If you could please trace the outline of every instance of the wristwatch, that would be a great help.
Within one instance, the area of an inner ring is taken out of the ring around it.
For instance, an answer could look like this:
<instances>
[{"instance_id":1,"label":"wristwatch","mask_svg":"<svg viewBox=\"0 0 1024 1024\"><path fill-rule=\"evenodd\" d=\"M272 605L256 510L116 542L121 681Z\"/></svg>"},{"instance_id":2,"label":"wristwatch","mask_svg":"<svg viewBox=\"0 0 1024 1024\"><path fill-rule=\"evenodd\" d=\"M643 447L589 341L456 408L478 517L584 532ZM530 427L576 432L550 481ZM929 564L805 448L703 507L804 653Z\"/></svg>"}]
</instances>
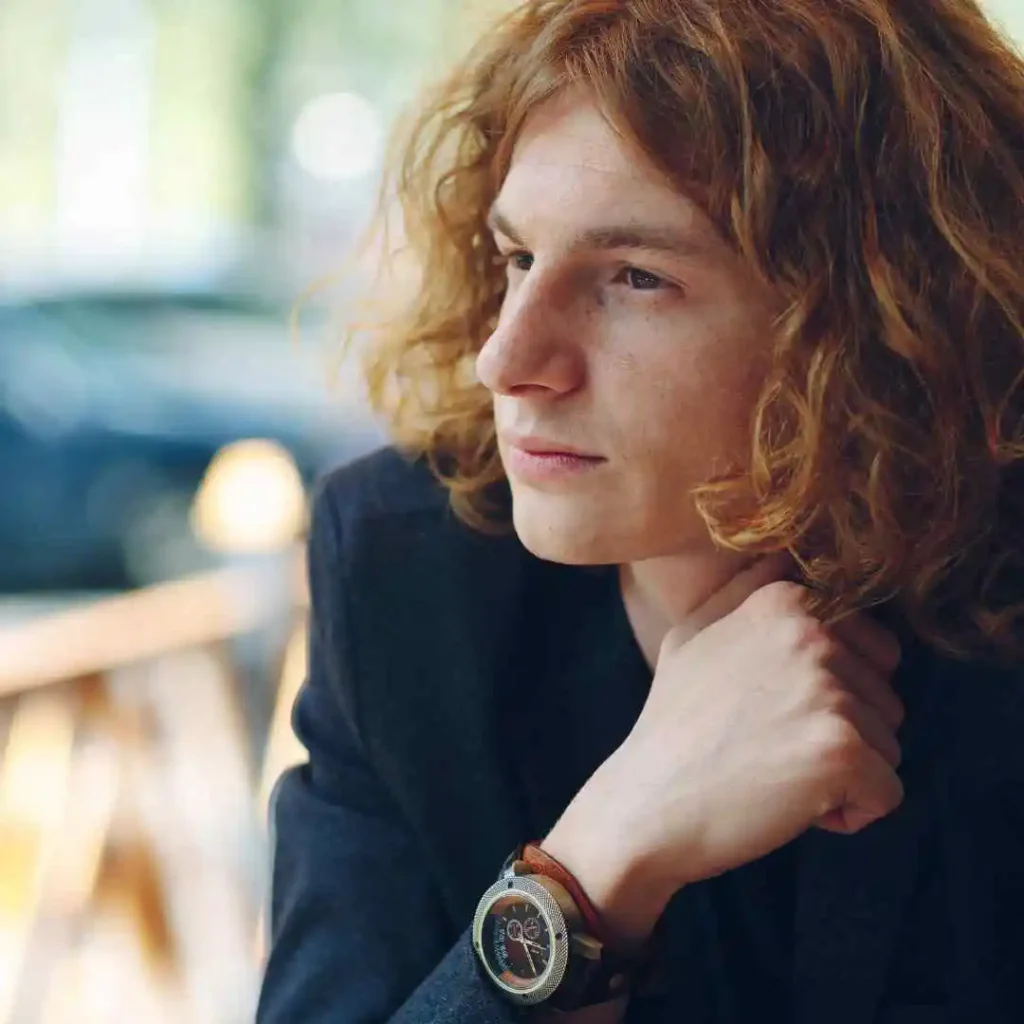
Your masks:
<instances>
[{"instance_id":1,"label":"wristwatch","mask_svg":"<svg viewBox=\"0 0 1024 1024\"><path fill-rule=\"evenodd\" d=\"M628 993L647 962L645 956L618 953L609 941L598 913L571 874L534 842L519 846L504 863L499 879L484 893L477 906L472 931L474 949L485 976L509 1002L528 1007L543 1005L566 1012L616 999Z\"/></svg>"}]
</instances>

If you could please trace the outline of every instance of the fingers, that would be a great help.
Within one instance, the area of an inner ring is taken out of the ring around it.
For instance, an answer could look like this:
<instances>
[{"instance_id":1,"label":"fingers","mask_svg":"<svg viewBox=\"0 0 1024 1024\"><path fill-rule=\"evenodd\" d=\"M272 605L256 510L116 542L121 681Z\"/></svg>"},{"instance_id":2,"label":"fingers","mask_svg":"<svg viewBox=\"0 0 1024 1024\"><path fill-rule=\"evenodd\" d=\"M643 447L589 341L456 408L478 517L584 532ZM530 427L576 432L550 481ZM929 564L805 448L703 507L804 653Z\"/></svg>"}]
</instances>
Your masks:
<instances>
[{"instance_id":1,"label":"fingers","mask_svg":"<svg viewBox=\"0 0 1024 1024\"><path fill-rule=\"evenodd\" d=\"M828 667L842 683L847 690L876 712L892 731L896 731L901 726L904 719L904 705L889 684L887 676L881 674L878 668L840 640L828 661Z\"/></svg>"},{"instance_id":2,"label":"fingers","mask_svg":"<svg viewBox=\"0 0 1024 1024\"><path fill-rule=\"evenodd\" d=\"M904 720L904 707L888 681L899 662L900 651L898 642L892 633L863 614L854 614L833 625L830 631L839 642L829 661L829 667L849 694L839 713L853 725L863 741L857 762L848 777L847 788L841 803L816 821L815 827L841 834L854 834L895 810L903 801L903 785L897 773L902 754L895 732Z\"/></svg>"},{"instance_id":3,"label":"fingers","mask_svg":"<svg viewBox=\"0 0 1024 1024\"><path fill-rule=\"evenodd\" d=\"M832 633L853 649L874 667L876 671L887 677L893 673L899 664L901 654L899 642L891 631L864 613L856 613L845 617L832 625Z\"/></svg>"},{"instance_id":4,"label":"fingers","mask_svg":"<svg viewBox=\"0 0 1024 1024\"><path fill-rule=\"evenodd\" d=\"M903 784L890 764L871 746L864 744L858 766L850 774L846 792L834 809L817 820L816 825L826 830L846 834L853 834L893 812L902 803L904 795Z\"/></svg>"},{"instance_id":5,"label":"fingers","mask_svg":"<svg viewBox=\"0 0 1024 1024\"><path fill-rule=\"evenodd\" d=\"M892 769L898 768L902 759L902 751L891 727L874 707L855 698L851 698L848 706L845 711L845 717L856 728L862 739L882 757Z\"/></svg>"}]
</instances>

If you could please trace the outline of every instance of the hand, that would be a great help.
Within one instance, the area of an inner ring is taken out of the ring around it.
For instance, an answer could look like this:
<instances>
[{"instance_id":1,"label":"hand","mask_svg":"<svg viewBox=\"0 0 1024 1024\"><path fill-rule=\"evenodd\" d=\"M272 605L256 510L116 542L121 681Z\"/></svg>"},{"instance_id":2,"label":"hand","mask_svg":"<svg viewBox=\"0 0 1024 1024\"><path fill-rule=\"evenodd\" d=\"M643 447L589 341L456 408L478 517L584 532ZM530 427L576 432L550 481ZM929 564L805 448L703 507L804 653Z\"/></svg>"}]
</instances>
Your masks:
<instances>
[{"instance_id":1,"label":"hand","mask_svg":"<svg viewBox=\"0 0 1024 1024\"><path fill-rule=\"evenodd\" d=\"M648 703L626 741L589 781L542 846L576 875L592 900L620 923L625 934L642 940L675 890L766 855L814 825L851 834L891 812L902 802L896 734L904 712L888 681L900 658L893 634L863 615L854 615L827 629L808 612L808 590L783 580L761 584L771 567L760 562L724 587L686 628L670 632L663 643Z\"/></svg>"}]
</instances>

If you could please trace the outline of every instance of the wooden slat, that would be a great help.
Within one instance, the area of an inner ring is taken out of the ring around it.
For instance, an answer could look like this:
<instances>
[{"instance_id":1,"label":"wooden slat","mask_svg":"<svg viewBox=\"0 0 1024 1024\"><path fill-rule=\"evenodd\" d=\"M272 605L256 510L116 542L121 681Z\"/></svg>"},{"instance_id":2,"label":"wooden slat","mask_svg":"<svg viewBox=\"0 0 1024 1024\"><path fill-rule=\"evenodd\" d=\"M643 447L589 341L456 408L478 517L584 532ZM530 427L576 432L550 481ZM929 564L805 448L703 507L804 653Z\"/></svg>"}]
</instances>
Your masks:
<instances>
[{"instance_id":1,"label":"wooden slat","mask_svg":"<svg viewBox=\"0 0 1024 1024\"><path fill-rule=\"evenodd\" d=\"M274 707L265 747L258 796L259 817L261 822L266 822L272 790L282 772L291 767L307 760L307 753L293 731L291 721L293 707L306 674L307 640L308 633L305 621L300 621L296 626L288 641L283 659Z\"/></svg>"},{"instance_id":2,"label":"wooden slat","mask_svg":"<svg viewBox=\"0 0 1024 1024\"><path fill-rule=\"evenodd\" d=\"M0 630L0 697L92 675L187 648L202 646L246 633L305 601L303 558L294 551L279 565L226 569L101 600L95 603Z\"/></svg>"}]
</instances>

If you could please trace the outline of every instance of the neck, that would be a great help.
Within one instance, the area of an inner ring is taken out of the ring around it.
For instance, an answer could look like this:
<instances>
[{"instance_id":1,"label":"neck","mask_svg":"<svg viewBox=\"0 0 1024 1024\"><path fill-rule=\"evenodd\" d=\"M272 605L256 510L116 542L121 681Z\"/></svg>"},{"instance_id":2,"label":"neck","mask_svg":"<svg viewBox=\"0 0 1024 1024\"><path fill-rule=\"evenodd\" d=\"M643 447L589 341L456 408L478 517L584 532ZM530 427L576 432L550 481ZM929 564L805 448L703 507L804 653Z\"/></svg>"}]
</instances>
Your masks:
<instances>
[{"instance_id":1,"label":"neck","mask_svg":"<svg viewBox=\"0 0 1024 1024\"><path fill-rule=\"evenodd\" d=\"M656 666L661 645L668 632L695 619L695 613L739 572L750 563L749 557L722 551L704 551L683 555L662 557L620 566L620 580L625 608L639 646L650 666Z\"/></svg>"}]
</instances>

